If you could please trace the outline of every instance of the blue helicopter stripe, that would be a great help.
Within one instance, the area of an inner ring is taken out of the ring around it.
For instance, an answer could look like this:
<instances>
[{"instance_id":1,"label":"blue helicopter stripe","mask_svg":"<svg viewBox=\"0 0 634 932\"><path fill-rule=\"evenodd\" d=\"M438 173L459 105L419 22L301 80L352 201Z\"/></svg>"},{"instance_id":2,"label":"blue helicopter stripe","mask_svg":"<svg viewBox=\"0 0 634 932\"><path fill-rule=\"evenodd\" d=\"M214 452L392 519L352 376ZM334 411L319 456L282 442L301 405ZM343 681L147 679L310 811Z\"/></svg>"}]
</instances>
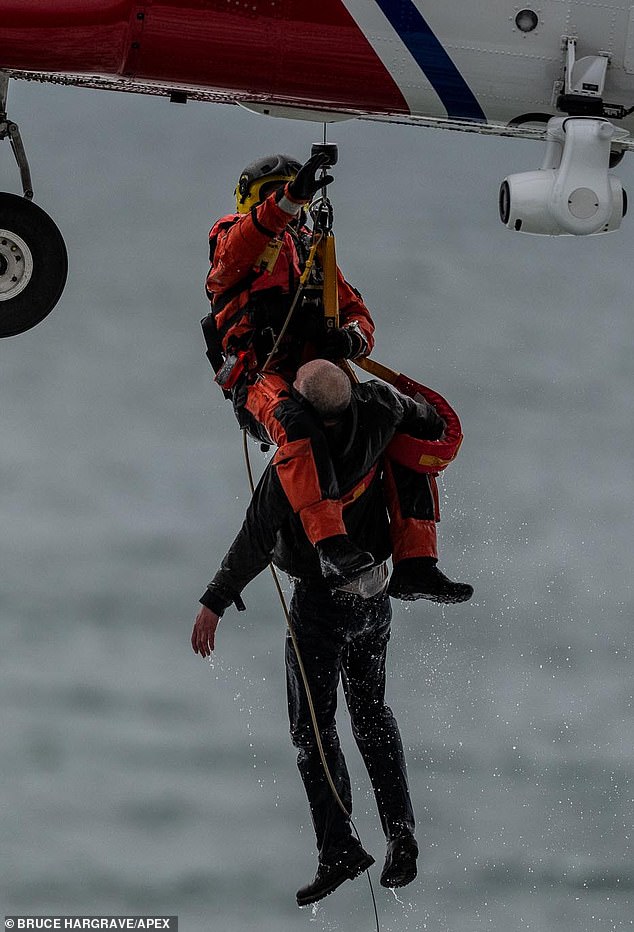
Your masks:
<instances>
[{"instance_id":1,"label":"blue helicopter stripe","mask_svg":"<svg viewBox=\"0 0 634 932\"><path fill-rule=\"evenodd\" d=\"M376 0L380 8L402 40L413 57L430 82L446 109L449 117L479 121L485 121L486 117L474 95L451 59L412 0Z\"/></svg>"}]
</instances>

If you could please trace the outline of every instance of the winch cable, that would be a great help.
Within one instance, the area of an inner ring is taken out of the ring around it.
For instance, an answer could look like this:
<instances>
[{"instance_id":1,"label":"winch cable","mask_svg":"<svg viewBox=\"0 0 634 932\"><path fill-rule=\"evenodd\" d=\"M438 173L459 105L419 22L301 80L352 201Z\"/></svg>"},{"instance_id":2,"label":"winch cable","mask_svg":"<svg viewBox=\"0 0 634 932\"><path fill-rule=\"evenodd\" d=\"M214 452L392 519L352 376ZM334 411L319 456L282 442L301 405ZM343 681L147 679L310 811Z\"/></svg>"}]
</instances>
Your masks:
<instances>
[{"instance_id":1,"label":"winch cable","mask_svg":"<svg viewBox=\"0 0 634 932\"><path fill-rule=\"evenodd\" d=\"M324 186L319 197L311 206L313 229L307 259L287 315L261 370L267 372L289 326L318 255L323 265L323 293L327 327L338 327L338 306L335 247L332 225L333 211ZM271 561L269 566L282 608L290 638L296 655L309 709L312 726L323 771L336 803L350 824L360 844L361 840L357 827L338 793L326 758L313 699L291 617L276 568ZM243 429L243 451L250 491L253 496L255 485L248 447L248 431ZM369 869L366 869L374 915L376 932L380 932L380 926L376 898ZM345 361L343 367L352 381L358 381ZM324 144L326 141L326 124L324 124Z\"/></svg>"},{"instance_id":2,"label":"winch cable","mask_svg":"<svg viewBox=\"0 0 634 932\"><path fill-rule=\"evenodd\" d=\"M311 722L323 771L336 803L350 824L360 844L361 840L358 829L350 813L342 801L335 784L326 758L313 699L294 628L276 567L271 562L269 566L282 608L290 638L296 655L309 708ZM243 448L246 470L251 493L253 495L255 486L248 446L248 431L243 428ZM380 926L376 898L368 867L365 872L368 880L373 908L376 932L380 932Z\"/></svg>"}]
</instances>

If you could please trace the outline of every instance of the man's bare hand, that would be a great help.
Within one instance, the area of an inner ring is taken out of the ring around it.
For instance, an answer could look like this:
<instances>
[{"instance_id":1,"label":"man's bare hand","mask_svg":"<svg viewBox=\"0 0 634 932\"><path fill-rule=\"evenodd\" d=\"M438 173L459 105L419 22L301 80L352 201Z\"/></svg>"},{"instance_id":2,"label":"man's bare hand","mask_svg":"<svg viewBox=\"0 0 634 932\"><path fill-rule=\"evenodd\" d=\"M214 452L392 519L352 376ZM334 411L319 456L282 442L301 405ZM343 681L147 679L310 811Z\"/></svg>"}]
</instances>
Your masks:
<instances>
[{"instance_id":1,"label":"man's bare hand","mask_svg":"<svg viewBox=\"0 0 634 932\"><path fill-rule=\"evenodd\" d=\"M216 629L221 617L205 606L201 606L195 621L191 639L192 649L203 657L209 657L214 649Z\"/></svg>"}]
</instances>

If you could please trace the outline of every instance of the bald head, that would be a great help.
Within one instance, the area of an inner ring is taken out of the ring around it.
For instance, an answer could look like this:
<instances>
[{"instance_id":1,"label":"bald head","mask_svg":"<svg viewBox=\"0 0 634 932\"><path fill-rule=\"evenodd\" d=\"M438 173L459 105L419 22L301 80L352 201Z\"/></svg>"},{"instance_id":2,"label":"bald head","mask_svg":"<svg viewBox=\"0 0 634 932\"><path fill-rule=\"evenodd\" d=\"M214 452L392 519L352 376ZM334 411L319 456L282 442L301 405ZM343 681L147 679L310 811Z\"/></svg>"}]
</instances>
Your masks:
<instances>
[{"instance_id":1,"label":"bald head","mask_svg":"<svg viewBox=\"0 0 634 932\"><path fill-rule=\"evenodd\" d=\"M309 402L321 417L326 419L340 415L350 405L351 395L351 387L349 378L339 367L328 361L321 359L316 359L305 364L299 368L293 387Z\"/></svg>"}]
</instances>

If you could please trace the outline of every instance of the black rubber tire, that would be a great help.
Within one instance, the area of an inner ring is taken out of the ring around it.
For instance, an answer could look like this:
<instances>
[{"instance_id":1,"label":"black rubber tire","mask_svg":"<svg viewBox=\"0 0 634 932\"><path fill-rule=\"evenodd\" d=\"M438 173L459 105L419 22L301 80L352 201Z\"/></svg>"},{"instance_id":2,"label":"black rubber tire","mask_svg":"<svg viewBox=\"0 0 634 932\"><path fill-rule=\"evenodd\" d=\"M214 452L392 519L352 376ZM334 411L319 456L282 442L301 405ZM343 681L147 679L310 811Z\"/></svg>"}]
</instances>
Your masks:
<instances>
[{"instance_id":1,"label":"black rubber tire","mask_svg":"<svg viewBox=\"0 0 634 932\"><path fill-rule=\"evenodd\" d=\"M29 200L12 194L0 192L0 229L19 237L28 248L32 262L32 271L30 279L23 289L13 297L0 300L0 337L9 337L25 332L41 322L51 311L59 300L66 282L68 267L67 251L62 235L53 220L38 206ZM0 277L6 270L6 262L0 255Z\"/></svg>"}]
</instances>

